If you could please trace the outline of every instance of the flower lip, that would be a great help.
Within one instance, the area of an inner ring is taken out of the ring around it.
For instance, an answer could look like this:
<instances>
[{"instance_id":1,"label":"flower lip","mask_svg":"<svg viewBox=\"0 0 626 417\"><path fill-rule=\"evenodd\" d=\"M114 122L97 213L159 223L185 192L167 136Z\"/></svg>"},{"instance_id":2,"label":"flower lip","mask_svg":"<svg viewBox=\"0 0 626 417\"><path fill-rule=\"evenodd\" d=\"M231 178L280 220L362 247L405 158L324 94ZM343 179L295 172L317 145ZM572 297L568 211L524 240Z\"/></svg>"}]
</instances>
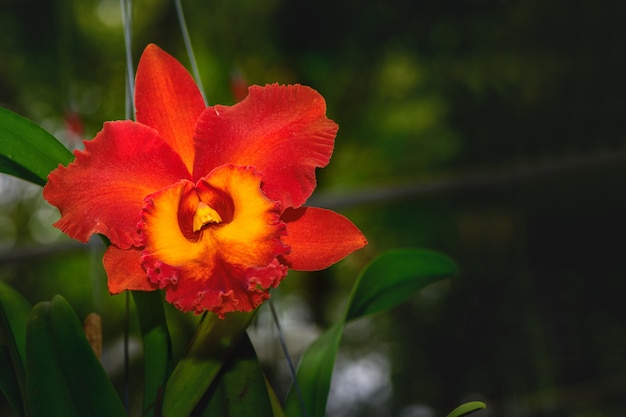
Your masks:
<instances>
[{"instance_id":1,"label":"flower lip","mask_svg":"<svg viewBox=\"0 0 626 417\"><path fill-rule=\"evenodd\" d=\"M280 240L286 233L285 223L280 220L280 204L268 198L261 189L262 176L254 168L224 164L196 183L184 180L148 196L145 201L140 227L144 241L141 257L142 265L152 285L166 290L168 300L185 311L209 309L217 313L244 308L248 311L269 296L266 290L276 285L286 274L288 268L279 262L278 257L289 253L290 248Z\"/></svg>"},{"instance_id":2,"label":"flower lip","mask_svg":"<svg viewBox=\"0 0 626 417\"><path fill-rule=\"evenodd\" d=\"M229 224L233 219L235 208L234 203L230 195L226 192L207 183L205 179L201 179L196 183L195 187L185 190L181 196L178 212L178 222L182 233L189 241L194 242L198 241L204 231L209 227L219 227Z\"/></svg>"},{"instance_id":3,"label":"flower lip","mask_svg":"<svg viewBox=\"0 0 626 417\"><path fill-rule=\"evenodd\" d=\"M140 226L145 254L174 267L186 264L204 265L211 270L212 259L219 257L230 263L240 265L245 268L266 266L278 256L289 252L289 248L280 239L286 232L285 225L280 219L279 203L266 197L261 188L261 175L252 168L230 165L225 165L217 168L195 185L186 179L146 197Z\"/></svg>"},{"instance_id":4,"label":"flower lip","mask_svg":"<svg viewBox=\"0 0 626 417\"><path fill-rule=\"evenodd\" d=\"M222 222L222 218L217 211L202 201L200 201L197 206L196 211L194 215L192 224L194 233L200 230L204 227L210 224L217 224Z\"/></svg>"}]
</instances>

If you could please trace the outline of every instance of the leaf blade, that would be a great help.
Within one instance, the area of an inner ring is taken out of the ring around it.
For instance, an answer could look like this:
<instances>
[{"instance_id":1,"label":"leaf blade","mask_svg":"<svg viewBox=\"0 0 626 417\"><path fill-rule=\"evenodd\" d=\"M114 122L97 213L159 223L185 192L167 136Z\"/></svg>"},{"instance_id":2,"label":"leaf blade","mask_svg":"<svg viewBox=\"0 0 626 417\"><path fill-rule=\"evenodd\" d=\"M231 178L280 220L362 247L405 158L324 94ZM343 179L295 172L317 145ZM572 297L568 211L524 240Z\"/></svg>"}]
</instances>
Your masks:
<instances>
[{"instance_id":1,"label":"leaf blade","mask_svg":"<svg viewBox=\"0 0 626 417\"><path fill-rule=\"evenodd\" d=\"M247 327L256 311L246 313L237 312L228 314L224 320L212 314L207 314L201 322L192 340L190 349L175 367L167 383L164 395L162 411L164 416L173 417L184 417L188 416L207 391L238 342L245 333Z\"/></svg>"},{"instance_id":2,"label":"leaf blade","mask_svg":"<svg viewBox=\"0 0 626 417\"><path fill-rule=\"evenodd\" d=\"M392 308L405 301L413 294L431 283L457 273L457 268L453 261L443 254L434 251L422 249L403 249L388 251L377 257L365 267L357 279L342 319L324 333L306 349L301 359L297 373L297 379L301 390L307 417L324 417L332 377L332 373L344 326L347 321L356 319ZM305 416L296 392L292 386L285 404L285 413L288 417Z\"/></svg>"},{"instance_id":3,"label":"leaf blade","mask_svg":"<svg viewBox=\"0 0 626 417\"><path fill-rule=\"evenodd\" d=\"M478 401L471 401L473 402L468 402L460 405L450 412L446 417L460 417L465 416L478 410L486 408L486 404L482 402Z\"/></svg>"},{"instance_id":4,"label":"leaf blade","mask_svg":"<svg viewBox=\"0 0 626 417\"><path fill-rule=\"evenodd\" d=\"M144 356L144 379L143 416L149 416L154 415L156 409L160 409L164 390L168 379L172 371L173 364L171 340L160 293L156 291L149 292L141 291L132 291L142 336Z\"/></svg>"},{"instance_id":5,"label":"leaf blade","mask_svg":"<svg viewBox=\"0 0 626 417\"><path fill-rule=\"evenodd\" d=\"M60 416L64 414L69 417L80 416L72 401L70 392L64 381L62 366L58 358L50 348L54 345L54 341L50 323L50 302L44 302L36 304L28 321L26 352L27 356L26 367L26 387L31 417Z\"/></svg>"},{"instance_id":6,"label":"leaf blade","mask_svg":"<svg viewBox=\"0 0 626 417\"><path fill-rule=\"evenodd\" d=\"M331 382L335 359L337 355L344 325L344 321L340 321L327 330L306 349L301 359L297 372L297 379L302 395L302 404L294 387L289 392L284 407L285 415L289 417L303 416L312 417L320 417L325 415L326 404ZM306 408L306 414L301 408Z\"/></svg>"},{"instance_id":7,"label":"leaf blade","mask_svg":"<svg viewBox=\"0 0 626 417\"><path fill-rule=\"evenodd\" d=\"M16 413L21 416L27 414L27 410L24 367L25 361L26 337L26 326L31 309L29 304L17 291L0 281L0 344L2 365L1 369L5 371L0 373L0 388Z\"/></svg>"},{"instance_id":8,"label":"leaf blade","mask_svg":"<svg viewBox=\"0 0 626 417\"><path fill-rule=\"evenodd\" d=\"M0 108L0 172L6 173L43 186L46 182L48 174L61 163L65 165L72 161L73 157L72 153L48 132L31 121L4 108Z\"/></svg>"},{"instance_id":9,"label":"leaf blade","mask_svg":"<svg viewBox=\"0 0 626 417\"><path fill-rule=\"evenodd\" d=\"M81 324L69 304L61 296L54 296L51 302L39 303L33 310L27 327L27 389L32 416L64 416L68 415L103 417L125 415L125 410L114 388L109 380L86 339Z\"/></svg>"},{"instance_id":10,"label":"leaf blade","mask_svg":"<svg viewBox=\"0 0 626 417\"><path fill-rule=\"evenodd\" d=\"M273 415L273 410L266 383L257 355L247 334L244 334L224 365L203 399L207 404L199 404L193 414L202 417L218 416L222 417L257 416L261 417Z\"/></svg>"},{"instance_id":11,"label":"leaf blade","mask_svg":"<svg viewBox=\"0 0 626 417\"><path fill-rule=\"evenodd\" d=\"M448 257L438 252L425 249L403 249L387 251L376 258L366 266L353 289L347 313L346 320L352 320L394 307L405 301L422 288L441 279L454 275L459 271L456 264Z\"/></svg>"}]
</instances>

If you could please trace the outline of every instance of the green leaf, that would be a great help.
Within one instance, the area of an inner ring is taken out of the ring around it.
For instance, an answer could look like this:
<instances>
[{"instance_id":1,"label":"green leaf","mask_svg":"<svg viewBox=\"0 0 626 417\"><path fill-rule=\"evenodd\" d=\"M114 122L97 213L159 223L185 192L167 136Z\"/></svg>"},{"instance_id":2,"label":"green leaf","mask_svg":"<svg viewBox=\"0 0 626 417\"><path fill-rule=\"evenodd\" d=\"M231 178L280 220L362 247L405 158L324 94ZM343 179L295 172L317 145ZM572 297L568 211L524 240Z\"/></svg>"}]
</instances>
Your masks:
<instances>
[{"instance_id":1,"label":"green leaf","mask_svg":"<svg viewBox=\"0 0 626 417\"><path fill-rule=\"evenodd\" d=\"M46 184L48 174L61 163L66 165L73 160L73 154L53 136L45 130L34 123L4 108L0 108L0 172L7 173L37 184L42 185Z\"/></svg>"},{"instance_id":2,"label":"green leaf","mask_svg":"<svg viewBox=\"0 0 626 417\"><path fill-rule=\"evenodd\" d=\"M464 416L479 410L486 408L486 404L482 402L478 401L471 402L465 403L456 408L447 415L447 417L459 417Z\"/></svg>"},{"instance_id":3,"label":"green leaf","mask_svg":"<svg viewBox=\"0 0 626 417\"><path fill-rule=\"evenodd\" d=\"M162 411L164 416L171 417L187 417L199 402L209 388L216 376L243 335L255 312L243 313L237 312L228 314L223 320L212 314L207 314L201 322L192 340L190 349L178 363L168 381L165 392Z\"/></svg>"},{"instance_id":4,"label":"green leaf","mask_svg":"<svg viewBox=\"0 0 626 417\"><path fill-rule=\"evenodd\" d=\"M292 386L285 403L285 415L289 417L302 416L312 417L325 415L327 399L330 388L332 373L345 322L340 321L326 331L308 347L301 358L297 373L297 379L302 397L298 392L296 387ZM306 410L306 415L303 411L303 406Z\"/></svg>"},{"instance_id":5,"label":"green leaf","mask_svg":"<svg viewBox=\"0 0 626 417\"><path fill-rule=\"evenodd\" d=\"M25 408L26 404L24 402L25 398L22 394L18 377L15 372L13 361L6 345L0 344L0 391L7 400L9 404L16 414L21 417L26 415Z\"/></svg>"},{"instance_id":6,"label":"green leaf","mask_svg":"<svg viewBox=\"0 0 626 417\"><path fill-rule=\"evenodd\" d=\"M265 381L268 395L272 410L272 417L285 417L285 412L273 388L267 379Z\"/></svg>"},{"instance_id":7,"label":"green leaf","mask_svg":"<svg viewBox=\"0 0 626 417\"><path fill-rule=\"evenodd\" d=\"M16 291L0 281L0 362L2 363L0 375L0 389L4 394L13 409L20 416L27 415L26 402L25 379L24 369L26 338L26 325L31 308L28 302Z\"/></svg>"},{"instance_id":8,"label":"green leaf","mask_svg":"<svg viewBox=\"0 0 626 417\"><path fill-rule=\"evenodd\" d=\"M32 416L36 417L48 415L60 417L64 412L67 417L78 417L80 414L72 400L72 395L65 380L63 366L55 351L53 331L50 322L50 302L38 303L33 309L28 325L27 333L26 387Z\"/></svg>"},{"instance_id":9,"label":"green leaf","mask_svg":"<svg viewBox=\"0 0 626 417\"><path fill-rule=\"evenodd\" d=\"M394 307L410 298L415 292L436 281L457 274L456 264L448 257L438 252L422 249L407 249L403 250L393 250L381 255L372 261L364 270L360 278L353 289L346 320L354 319Z\"/></svg>"},{"instance_id":10,"label":"green leaf","mask_svg":"<svg viewBox=\"0 0 626 417\"><path fill-rule=\"evenodd\" d=\"M16 290L0 281L0 321L2 338L0 340L3 343L13 342L21 364L25 359L26 331L26 326L31 309L30 305Z\"/></svg>"},{"instance_id":11,"label":"green leaf","mask_svg":"<svg viewBox=\"0 0 626 417\"><path fill-rule=\"evenodd\" d=\"M302 402L295 386L290 390L285 405L285 414L290 417L303 416L303 401L307 417L324 417L332 373L344 326L347 321L356 319L392 308L405 301L415 293L430 284L440 279L451 276L457 272L457 266L447 256L433 251L420 249L391 250L379 256L364 268L353 288L350 299L342 319L329 329L306 349L301 359L297 373L297 379L302 395Z\"/></svg>"},{"instance_id":12,"label":"green leaf","mask_svg":"<svg viewBox=\"0 0 626 417\"><path fill-rule=\"evenodd\" d=\"M86 416L100 417L121 416L126 414L114 388L111 384L85 337L81 324L68 303L61 296L55 296L52 301L37 304L33 309L27 326L26 361L26 385L31 415L35 417L43 416L47 417Z\"/></svg>"},{"instance_id":13,"label":"green leaf","mask_svg":"<svg viewBox=\"0 0 626 417\"><path fill-rule=\"evenodd\" d=\"M215 379L212 385L196 408L193 415L201 417L210 417L214 416L227 417L253 416L264 417L273 415L273 411L266 385L266 381L254 348L248 336L244 334Z\"/></svg>"},{"instance_id":14,"label":"green leaf","mask_svg":"<svg viewBox=\"0 0 626 417\"><path fill-rule=\"evenodd\" d=\"M137 312L142 336L144 356L144 383L143 416L155 416L155 411L160 409L165 387L173 366L171 342L160 292L156 291L147 292L143 291L132 291Z\"/></svg>"}]
</instances>

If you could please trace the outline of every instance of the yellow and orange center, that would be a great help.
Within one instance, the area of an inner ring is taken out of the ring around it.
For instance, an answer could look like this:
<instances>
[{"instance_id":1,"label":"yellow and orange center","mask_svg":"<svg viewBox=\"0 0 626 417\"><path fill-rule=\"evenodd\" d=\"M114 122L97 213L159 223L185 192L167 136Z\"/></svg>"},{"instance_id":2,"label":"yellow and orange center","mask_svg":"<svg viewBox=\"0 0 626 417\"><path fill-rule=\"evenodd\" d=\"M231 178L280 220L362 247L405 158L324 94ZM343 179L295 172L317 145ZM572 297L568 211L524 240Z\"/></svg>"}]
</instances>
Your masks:
<instances>
[{"instance_id":1,"label":"yellow and orange center","mask_svg":"<svg viewBox=\"0 0 626 417\"><path fill-rule=\"evenodd\" d=\"M221 223L222 219L218 212L214 209L205 203L201 201L197 205L196 211L193 218L193 232L196 232L206 225L213 223Z\"/></svg>"},{"instance_id":2,"label":"yellow and orange center","mask_svg":"<svg viewBox=\"0 0 626 417\"><path fill-rule=\"evenodd\" d=\"M173 267L194 270L194 279L202 280L211 275L219 261L245 268L267 267L277 256L288 252L289 247L283 244L280 238L286 234L286 225L281 222L278 203L266 197L261 188L261 175L252 168L229 165L225 165L217 168L194 184L187 180L183 180L150 195L143 210L141 230L145 243L144 256L149 256Z\"/></svg>"}]
</instances>

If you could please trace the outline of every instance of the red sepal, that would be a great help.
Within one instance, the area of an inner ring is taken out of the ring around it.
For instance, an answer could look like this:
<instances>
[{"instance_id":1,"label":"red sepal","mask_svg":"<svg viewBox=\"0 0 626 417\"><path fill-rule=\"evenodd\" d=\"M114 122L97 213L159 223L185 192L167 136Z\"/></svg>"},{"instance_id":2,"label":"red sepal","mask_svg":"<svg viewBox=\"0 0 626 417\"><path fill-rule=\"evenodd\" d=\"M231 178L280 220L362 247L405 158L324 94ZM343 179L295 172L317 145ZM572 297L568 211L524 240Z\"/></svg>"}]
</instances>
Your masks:
<instances>
[{"instance_id":1,"label":"red sepal","mask_svg":"<svg viewBox=\"0 0 626 417\"><path fill-rule=\"evenodd\" d=\"M287 209L280 219L287 224L287 235L281 239L292 248L290 253L278 258L291 269L305 271L321 270L337 262L354 251L363 247L367 244L367 240L357 227L349 220L343 216L330 210L308 207L302 207L298 209Z\"/></svg>"},{"instance_id":2,"label":"red sepal","mask_svg":"<svg viewBox=\"0 0 626 417\"><path fill-rule=\"evenodd\" d=\"M111 294L116 294L126 290L138 290L149 291L157 289L158 286L150 282L141 263L141 249L133 248L125 250L121 249L114 245L110 245L106 251L103 258L103 262L108 278L108 289Z\"/></svg>"},{"instance_id":3,"label":"red sepal","mask_svg":"<svg viewBox=\"0 0 626 417\"><path fill-rule=\"evenodd\" d=\"M191 173L195 153L193 137L194 129L197 119L205 108L205 104L194 80L181 63L154 44L150 44L145 49L140 59L137 70L135 92L136 120L157 130L162 138L178 153Z\"/></svg>"}]
</instances>

